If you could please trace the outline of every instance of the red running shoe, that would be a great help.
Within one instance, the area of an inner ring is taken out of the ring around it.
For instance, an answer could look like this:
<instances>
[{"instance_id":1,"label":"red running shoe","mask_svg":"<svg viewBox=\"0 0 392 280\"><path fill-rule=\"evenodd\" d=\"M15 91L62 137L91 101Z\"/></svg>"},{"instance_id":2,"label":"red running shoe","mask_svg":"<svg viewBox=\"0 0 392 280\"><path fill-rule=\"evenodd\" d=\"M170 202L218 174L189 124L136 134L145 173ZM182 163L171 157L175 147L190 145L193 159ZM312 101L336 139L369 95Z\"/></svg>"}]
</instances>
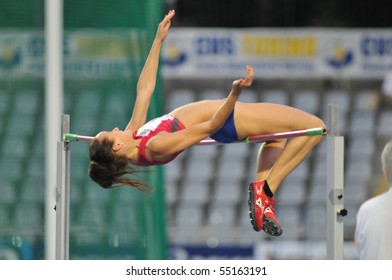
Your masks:
<instances>
[{"instance_id":1,"label":"red running shoe","mask_svg":"<svg viewBox=\"0 0 392 280\"><path fill-rule=\"evenodd\" d=\"M274 198L267 196L264 189L266 184L269 184L265 181L260 182L254 182L249 185L249 199L248 203L250 208L249 215L250 215L251 223L255 231L260 231L261 229L268 234L274 236L279 236L283 233L280 225L276 217L274 208L273 207L275 200Z\"/></svg>"}]
</instances>

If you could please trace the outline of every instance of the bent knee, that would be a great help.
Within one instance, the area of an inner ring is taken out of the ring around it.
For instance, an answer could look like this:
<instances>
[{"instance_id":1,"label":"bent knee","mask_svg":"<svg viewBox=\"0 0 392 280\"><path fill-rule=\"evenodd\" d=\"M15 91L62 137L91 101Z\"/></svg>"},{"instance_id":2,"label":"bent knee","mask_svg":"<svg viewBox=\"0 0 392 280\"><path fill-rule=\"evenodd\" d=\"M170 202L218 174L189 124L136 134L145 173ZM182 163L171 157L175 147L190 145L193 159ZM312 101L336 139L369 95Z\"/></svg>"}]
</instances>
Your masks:
<instances>
[{"instance_id":1,"label":"bent knee","mask_svg":"<svg viewBox=\"0 0 392 280\"><path fill-rule=\"evenodd\" d=\"M325 131L327 131L327 127L323 120L315 116L314 117L311 124L312 128L321 128ZM314 143L315 145L322 141L323 137L323 135L319 135L315 136L309 137L309 141L315 142Z\"/></svg>"},{"instance_id":2,"label":"bent knee","mask_svg":"<svg viewBox=\"0 0 392 280\"><path fill-rule=\"evenodd\" d=\"M326 125L323 120L316 116L315 115L312 121L313 127L320 127L324 129L326 129Z\"/></svg>"}]
</instances>

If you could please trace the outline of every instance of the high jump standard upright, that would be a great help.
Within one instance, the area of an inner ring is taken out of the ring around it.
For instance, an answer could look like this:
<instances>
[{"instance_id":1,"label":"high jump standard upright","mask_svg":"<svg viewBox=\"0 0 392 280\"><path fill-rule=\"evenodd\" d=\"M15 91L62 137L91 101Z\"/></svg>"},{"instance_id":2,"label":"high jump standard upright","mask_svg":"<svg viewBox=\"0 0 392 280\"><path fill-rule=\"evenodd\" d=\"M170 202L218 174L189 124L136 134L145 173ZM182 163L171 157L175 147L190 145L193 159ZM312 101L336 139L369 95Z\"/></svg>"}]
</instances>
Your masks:
<instances>
[{"instance_id":1,"label":"high jump standard upright","mask_svg":"<svg viewBox=\"0 0 392 280\"><path fill-rule=\"evenodd\" d=\"M344 225L343 221L345 216L347 215L347 211L344 207L344 137L339 135L339 107L336 105L328 104L328 112L329 118L327 144L327 193L326 201L327 223L327 235L327 259L334 259L339 260L343 259L344 254L343 250L344 246Z\"/></svg>"}]
</instances>

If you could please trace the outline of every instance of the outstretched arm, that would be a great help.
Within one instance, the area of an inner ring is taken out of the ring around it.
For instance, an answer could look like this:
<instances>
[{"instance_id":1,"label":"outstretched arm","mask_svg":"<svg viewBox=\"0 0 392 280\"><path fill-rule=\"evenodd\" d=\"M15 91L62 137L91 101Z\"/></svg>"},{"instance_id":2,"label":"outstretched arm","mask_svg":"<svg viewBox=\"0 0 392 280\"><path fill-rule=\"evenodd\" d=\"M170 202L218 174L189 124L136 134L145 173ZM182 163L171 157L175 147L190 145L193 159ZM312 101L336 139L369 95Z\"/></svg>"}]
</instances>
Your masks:
<instances>
[{"instance_id":1,"label":"outstretched arm","mask_svg":"<svg viewBox=\"0 0 392 280\"><path fill-rule=\"evenodd\" d=\"M141 127L146 121L147 114L150 103L151 98L154 91L155 90L156 78L159 62L160 52L163 42L167 36L169 29L171 25L171 20L175 14L174 10L171 10L163 19L158 26L157 32L144 66L140 75L137 85L136 98L134 107L131 119L126 128L126 130L130 130L134 131Z\"/></svg>"},{"instance_id":2,"label":"outstretched arm","mask_svg":"<svg viewBox=\"0 0 392 280\"><path fill-rule=\"evenodd\" d=\"M243 88L249 87L252 83L254 75L252 67L248 66L247 71L246 78L237 80L233 82L231 91L225 101L211 118L206 121L186 128L186 129L171 133L160 133L148 141L147 147L151 153L151 157L155 160L161 160L168 156L181 151L195 144L218 131L223 125L233 110L236 102Z\"/></svg>"},{"instance_id":3,"label":"outstretched arm","mask_svg":"<svg viewBox=\"0 0 392 280\"><path fill-rule=\"evenodd\" d=\"M245 79L241 79L235 80L232 84L232 88L227 98L220 108L216 112L208 122L211 127L213 131L210 134L214 133L220 129L233 110L236 102L243 88L249 87L252 83L254 75L253 69L251 66L247 66L247 70Z\"/></svg>"}]
</instances>

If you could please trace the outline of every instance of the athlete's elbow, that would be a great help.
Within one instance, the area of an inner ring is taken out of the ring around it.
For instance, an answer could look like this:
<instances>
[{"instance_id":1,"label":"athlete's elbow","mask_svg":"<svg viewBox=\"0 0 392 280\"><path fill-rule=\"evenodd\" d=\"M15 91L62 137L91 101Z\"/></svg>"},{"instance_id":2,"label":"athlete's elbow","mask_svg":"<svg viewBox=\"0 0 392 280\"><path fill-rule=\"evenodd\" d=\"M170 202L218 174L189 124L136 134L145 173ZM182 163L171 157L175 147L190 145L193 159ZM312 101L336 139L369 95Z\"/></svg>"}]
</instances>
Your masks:
<instances>
[{"instance_id":1,"label":"athlete's elbow","mask_svg":"<svg viewBox=\"0 0 392 280\"><path fill-rule=\"evenodd\" d=\"M209 135L211 135L218 131L219 129L222 125L221 123L216 121L217 120L211 119L206 123L205 128L205 133Z\"/></svg>"},{"instance_id":2,"label":"athlete's elbow","mask_svg":"<svg viewBox=\"0 0 392 280\"><path fill-rule=\"evenodd\" d=\"M154 88L155 87L150 85L142 83L143 84L138 84L137 89L137 96L150 97L153 95Z\"/></svg>"}]
</instances>

